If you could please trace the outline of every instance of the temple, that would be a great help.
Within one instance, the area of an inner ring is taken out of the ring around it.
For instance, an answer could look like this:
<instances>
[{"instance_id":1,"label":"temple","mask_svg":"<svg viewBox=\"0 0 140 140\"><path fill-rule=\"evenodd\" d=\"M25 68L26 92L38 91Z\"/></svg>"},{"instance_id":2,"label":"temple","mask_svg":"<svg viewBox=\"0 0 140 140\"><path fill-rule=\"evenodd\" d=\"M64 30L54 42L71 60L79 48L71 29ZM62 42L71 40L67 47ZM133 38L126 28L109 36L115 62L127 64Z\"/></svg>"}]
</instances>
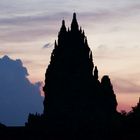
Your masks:
<instances>
[{"instance_id":1,"label":"temple","mask_svg":"<svg viewBox=\"0 0 140 140\"><path fill-rule=\"evenodd\" d=\"M71 28L67 28L63 19L62 25L58 34L58 41L55 41L54 49L52 51L50 63L46 71L45 78L45 85L43 89L45 94L44 105L44 115L48 121L49 129L55 131L72 130L79 131L79 129L84 129L94 128L92 126L98 127L102 126L107 125L108 121L111 121L112 116L117 112L116 110L117 104L116 97L114 93L112 85L108 76L103 76L101 83L98 79L98 71L97 66L94 66L92 52L89 47L87 39L84 32L81 27L79 27L76 16L76 13L74 13L71 25Z\"/></svg>"}]
</instances>

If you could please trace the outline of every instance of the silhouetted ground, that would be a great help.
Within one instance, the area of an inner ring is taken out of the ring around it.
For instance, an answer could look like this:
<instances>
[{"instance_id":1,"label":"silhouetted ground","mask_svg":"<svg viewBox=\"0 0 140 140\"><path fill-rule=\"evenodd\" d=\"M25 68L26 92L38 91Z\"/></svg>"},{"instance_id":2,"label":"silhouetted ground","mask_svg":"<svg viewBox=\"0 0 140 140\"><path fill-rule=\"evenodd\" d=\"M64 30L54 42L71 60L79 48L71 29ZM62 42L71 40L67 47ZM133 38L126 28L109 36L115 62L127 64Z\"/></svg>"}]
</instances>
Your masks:
<instances>
[{"instance_id":1,"label":"silhouetted ground","mask_svg":"<svg viewBox=\"0 0 140 140\"><path fill-rule=\"evenodd\" d=\"M111 133L107 135L108 134L100 133L100 132L88 135L85 134L85 132L80 134L75 135L71 135L71 132L64 132L64 134L62 135L58 134L52 135L54 134L48 134L48 132L46 130L42 129L29 129L25 127L7 127L9 128L4 128L0 129L0 139L11 140L17 140L21 139L28 140L26 139L35 140L56 140L60 139L65 140L76 140L80 139L91 140L110 140L135 140L139 139L139 132L131 132L123 130L122 130L121 134L118 132L114 134L111 134Z\"/></svg>"}]
</instances>

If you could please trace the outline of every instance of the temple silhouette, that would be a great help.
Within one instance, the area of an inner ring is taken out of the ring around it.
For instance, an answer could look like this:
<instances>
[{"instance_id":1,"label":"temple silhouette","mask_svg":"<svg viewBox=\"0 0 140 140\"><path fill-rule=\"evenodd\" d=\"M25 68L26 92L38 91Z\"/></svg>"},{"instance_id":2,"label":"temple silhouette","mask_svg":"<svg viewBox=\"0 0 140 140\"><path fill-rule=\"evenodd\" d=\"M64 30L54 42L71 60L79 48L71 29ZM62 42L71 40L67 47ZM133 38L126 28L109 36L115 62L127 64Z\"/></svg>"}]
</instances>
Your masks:
<instances>
[{"instance_id":1,"label":"temple silhouette","mask_svg":"<svg viewBox=\"0 0 140 140\"><path fill-rule=\"evenodd\" d=\"M52 51L50 63L46 71L45 78L45 85L43 89L45 94L44 105L44 114L43 114L46 119L48 123L47 124L49 128L49 132L55 134L71 133L71 135L76 135L85 133L89 136L92 131L101 130L105 131L103 128L111 129L110 128L113 122L113 118L116 117L117 113L116 106L117 108L117 102L110 79L107 75L103 76L100 83L98 79L98 70L96 65L95 67L93 61L92 52L88 45L87 37L85 35L84 31L78 24L76 17L76 13L74 13L73 18L71 24L71 28L66 28L65 21L62 21L62 25L58 34L58 41L55 41L54 50Z\"/></svg>"},{"instance_id":2,"label":"temple silhouette","mask_svg":"<svg viewBox=\"0 0 140 140\"><path fill-rule=\"evenodd\" d=\"M74 13L70 28L67 28L63 19L62 21L62 25L58 34L58 40L54 44L54 48L51 55L50 62L46 71L45 78L45 84L43 90L45 94L44 103L44 109L43 114L30 114L26 123L25 127L11 128L6 127L2 124L0 124L0 135L10 139L21 138L28 139L28 138L36 140L37 139L43 139L56 140L60 139L71 140L85 139L106 140L126 140L135 139L139 136L140 124L140 99L136 106L131 108L133 110L127 113L125 111L119 112L117 110L117 102L116 98L111 81L108 75L104 75L101 79L101 82L98 78L98 71L97 66L94 65L93 59L92 52L89 47L88 43L87 38L84 31L78 24L76 16L76 13Z\"/></svg>"}]
</instances>

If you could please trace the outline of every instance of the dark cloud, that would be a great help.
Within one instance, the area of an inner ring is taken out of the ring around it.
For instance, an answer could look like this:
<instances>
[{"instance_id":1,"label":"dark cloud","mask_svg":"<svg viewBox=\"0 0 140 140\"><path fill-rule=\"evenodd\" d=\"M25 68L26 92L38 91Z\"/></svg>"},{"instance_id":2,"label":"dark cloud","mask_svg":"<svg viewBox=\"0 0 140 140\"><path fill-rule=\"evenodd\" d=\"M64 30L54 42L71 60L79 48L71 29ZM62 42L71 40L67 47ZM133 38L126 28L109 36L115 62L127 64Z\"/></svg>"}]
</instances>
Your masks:
<instances>
[{"instance_id":1,"label":"dark cloud","mask_svg":"<svg viewBox=\"0 0 140 140\"><path fill-rule=\"evenodd\" d=\"M94 25L97 24L103 24L108 23L106 24L111 24L115 22L114 26L115 25L116 27L116 23L120 23L122 21L128 20L129 17L131 20L131 17L139 16L140 10L140 5L139 3L137 4L133 4L122 6L117 7L108 9L107 8L97 9L94 11L85 12L81 12L78 14L80 18L81 19L87 23L94 24ZM114 29L116 30L120 30L120 26L118 26Z\"/></svg>"},{"instance_id":2,"label":"dark cloud","mask_svg":"<svg viewBox=\"0 0 140 140\"><path fill-rule=\"evenodd\" d=\"M44 45L43 48L43 49L53 47L53 44L52 43L48 43Z\"/></svg>"},{"instance_id":3,"label":"dark cloud","mask_svg":"<svg viewBox=\"0 0 140 140\"><path fill-rule=\"evenodd\" d=\"M49 23L51 27L52 25L53 27L53 25L55 22L59 22L60 19L62 19L62 17L71 17L72 13L68 12L57 12L59 13L49 14L49 15L45 12L41 12L43 13L31 15L22 15L10 17L1 17L0 20L0 25L9 25L14 27L17 26L33 25L37 25L41 23L45 23L46 21L47 25Z\"/></svg>"},{"instance_id":4,"label":"dark cloud","mask_svg":"<svg viewBox=\"0 0 140 140\"><path fill-rule=\"evenodd\" d=\"M21 30L17 29L13 30L15 31L4 32L0 33L1 38L0 42L7 42L5 43L10 42L14 43L17 42L30 42L39 40L40 38L44 38L48 36L49 33L49 37L52 36L54 36L57 32L56 30L52 29L48 29L48 27L44 28L46 27L38 29L33 28L35 29L31 29L25 28Z\"/></svg>"},{"instance_id":5,"label":"dark cloud","mask_svg":"<svg viewBox=\"0 0 140 140\"><path fill-rule=\"evenodd\" d=\"M28 114L30 113L34 113L39 112L37 113L42 113L43 109L43 99L40 94L41 94L40 89L39 89L41 84L40 82L33 84L29 81L27 77L28 75L27 69L24 67L23 66L22 62L20 59L14 60L10 59L8 56L4 56L4 57L0 59L0 122L7 125L24 125L24 124L27 120Z\"/></svg>"},{"instance_id":6,"label":"dark cloud","mask_svg":"<svg viewBox=\"0 0 140 140\"><path fill-rule=\"evenodd\" d=\"M71 20L72 13L71 11L63 12L57 12L51 13L51 14L45 11L43 11L39 13L29 14L24 14L12 16L6 16L0 17L0 29L3 31L0 33L1 41L5 41L20 42L28 41L42 38L48 35L55 36L57 33L59 29L61 22L62 17L67 20L65 21ZM122 30L121 26L115 24L122 22L120 21L125 21L125 19L140 15L140 4L130 4L132 5L128 5L121 7L117 7L113 9L102 8L102 9L91 10L77 13L79 23L85 24L89 27L94 25L95 26L106 23L109 24L115 23L112 28L110 32L115 31Z\"/></svg>"},{"instance_id":7,"label":"dark cloud","mask_svg":"<svg viewBox=\"0 0 140 140\"><path fill-rule=\"evenodd\" d=\"M33 24L35 25L46 22L47 24L50 23L54 23L59 20L63 18L61 17L67 18L67 17L71 18L72 12L69 10L62 10L51 12L51 14L46 11L47 10L42 10L42 12L40 12L36 13L33 9L32 14L22 14L12 16L10 15L5 16L1 17L0 18L0 25L11 25L15 26L29 25ZM89 20L91 19L95 22L100 20L104 20L108 21L110 18L113 19L118 17L122 17L124 18L126 16L134 15L137 13L135 12L140 12L140 3L130 3L132 4L128 4L121 6L116 6L115 8L111 8L109 9L105 7L104 7L97 9L94 10L90 9L88 11L80 12L78 14L80 18L89 19ZM24 13L27 11L25 9ZM64 11L66 12L63 12Z\"/></svg>"}]
</instances>

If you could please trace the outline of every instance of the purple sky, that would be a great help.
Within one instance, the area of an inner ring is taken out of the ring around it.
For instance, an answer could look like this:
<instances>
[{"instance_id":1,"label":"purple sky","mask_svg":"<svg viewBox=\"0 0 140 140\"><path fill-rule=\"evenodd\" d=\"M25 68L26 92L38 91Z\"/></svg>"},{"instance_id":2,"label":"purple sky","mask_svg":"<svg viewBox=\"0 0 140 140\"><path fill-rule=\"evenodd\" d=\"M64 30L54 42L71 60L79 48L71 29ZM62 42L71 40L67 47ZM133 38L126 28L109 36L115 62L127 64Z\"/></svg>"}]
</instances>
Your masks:
<instances>
[{"instance_id":1,"label":"purple sky","mask_svg":"<svg viewBox=\"0 0 140 140\"><path fill-rule=\"evenodd\" d=\"M118 109L125 109L129 110L131 106L135 105L140 95L140 37L140 0L131 1L133 0L119 0L115 1L111 0L74 0L76 1L68 0L6 0L1 0L0 3L0 57L7 55L14 59L18 58L22 60L25 67L27 67L29 75L28 78L32 82L44 81L44 77L45 71L50 60L50 55L53 48L53 43L57 38L58 32L60 28L62 19L65 19L67 27L70 26L71 21L73 12L76 12L79 24L85 31L86 37L87 35L89 45L93 52L94 62L98 67L99 71L99 76L100 78L105 74L109 75L113 84L115 92L117 96L119 105Z\"/></svg>"}]
</instances>

